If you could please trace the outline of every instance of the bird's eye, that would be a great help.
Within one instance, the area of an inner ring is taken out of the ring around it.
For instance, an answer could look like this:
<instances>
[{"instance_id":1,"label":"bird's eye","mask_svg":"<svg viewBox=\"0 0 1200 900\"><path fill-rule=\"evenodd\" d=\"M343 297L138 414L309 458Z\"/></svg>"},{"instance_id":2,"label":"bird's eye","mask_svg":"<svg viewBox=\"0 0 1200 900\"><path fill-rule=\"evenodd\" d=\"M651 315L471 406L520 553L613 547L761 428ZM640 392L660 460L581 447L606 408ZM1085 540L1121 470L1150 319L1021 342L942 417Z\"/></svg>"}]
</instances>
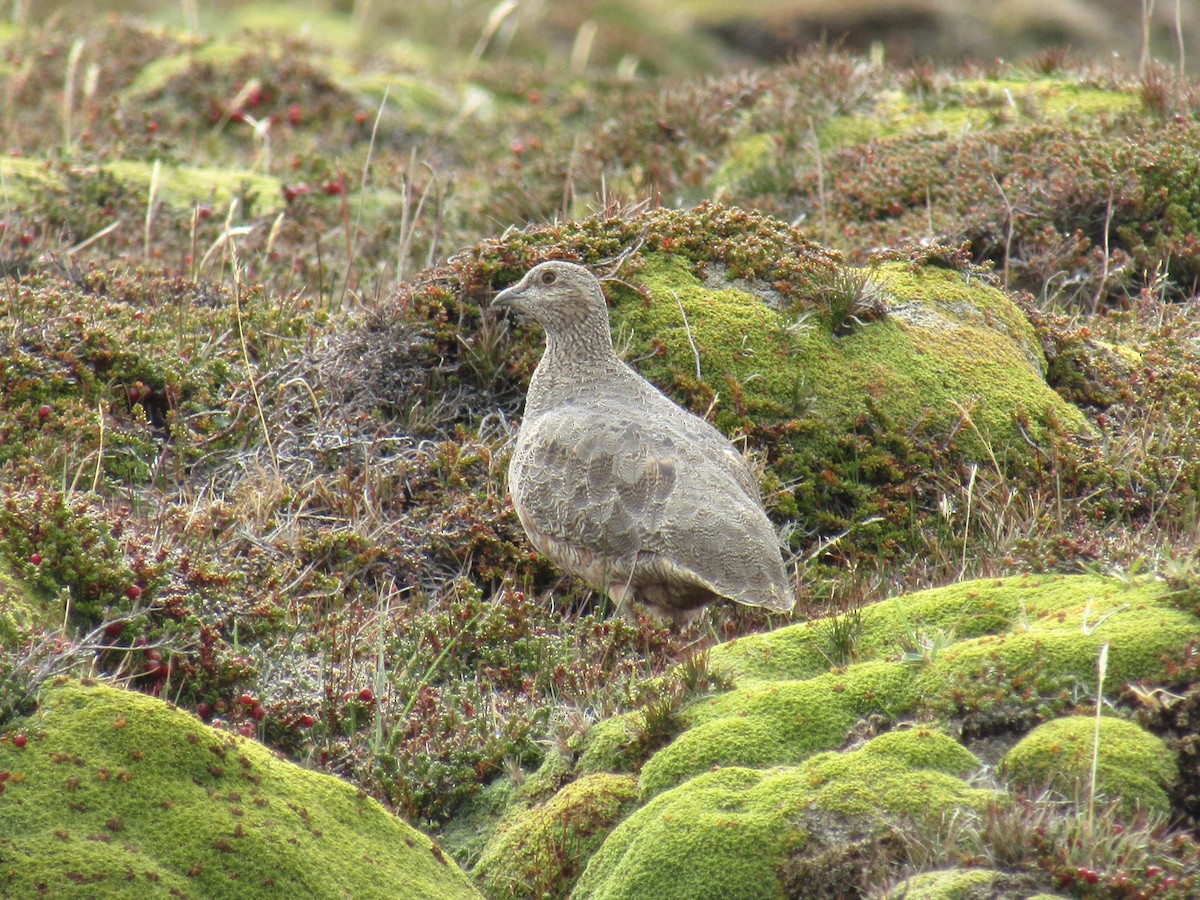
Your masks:
<instances>
[{"instance_id":1,"label":"bird's eye","mask_svg":"<svg viewBox=\"0 0 1200 900\"><path fill-rule=\"evenodd\" d=\"M541 280L543 284L548 285L555 283L557 276L553 270L547 270L541 276Z\"/></svg>"}]
</instances>

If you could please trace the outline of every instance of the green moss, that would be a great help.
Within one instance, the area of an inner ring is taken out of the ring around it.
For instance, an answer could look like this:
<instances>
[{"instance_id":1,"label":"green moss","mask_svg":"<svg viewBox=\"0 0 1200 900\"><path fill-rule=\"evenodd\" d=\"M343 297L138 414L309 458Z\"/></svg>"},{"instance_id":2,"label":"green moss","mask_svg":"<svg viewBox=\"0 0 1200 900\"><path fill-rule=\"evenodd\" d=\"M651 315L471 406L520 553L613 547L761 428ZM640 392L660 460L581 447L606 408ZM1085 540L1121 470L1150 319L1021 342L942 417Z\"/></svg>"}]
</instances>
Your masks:
<instances>
[{"instance_id":1,"label":"green moss","mask_svg":"<svg viewBox=\"0 0 1200 900\"><path fill-rule=\"evenodd\" d=\"M214 731L170 705L143 695L102 686L65 682L44 689L37 714L11 724L9 734L25 733L29 742L22 748L0 740L0 770L9 773L0 802L0 889L15 896L53 895L63 897L166 896L177 893L230 897L388 894L433 898L478 896L462 873L432 842L346 783L284 762L260 744Z\"/></svg>"},{"instance_id":2,"label":"green moss","mask_svg":"<svg viewBox=\"0 0 1200 900\"><path fill-rule=\"evenodd\" d=\"M0 159L0 181L3 185L3 191L0 197L7 209L32 201L31 192L37 190L39 186L58 185L60 181L46 161L25 157L14 157L3 155Z\"/></svg>"},{"instance_id":3,"label":"green moss","mask_svg":"<svg viewBox=\"0 0 1200 900\"><path fill-rule=\"evenodd\" d=\"M702 382L711 386L709 397L698 392L695 407L717 395L716 423L729 430L751 419L759 428L802 415L825 423L813 440L848 431L875 406L888 420L922 422L941 435L959 431L956 440L966 454L982 462L991 456L1028 455L1028 446L1016 423L1023 420L1036 441L1051 427L1079 432L1089 430L1081 413L1052 391L1043 378L1045 362L1031 325L1012 301L996 289L956 272L932 266L914 268L890 262L872 269L872 277L886 290L888 314L843 336L834 335L827 311L817 309L801 323L767 304L777 298L756 296L736 288L716 289L700 280L685 259L652 255L641 273L653 302L622 303L613 315L617 336L631 335L645 375L664 386L694 384L698 360ZM971 424L962 428L964 412Z\"/></svg>"},{"instance_id":4,"label":"green moss","mask_svg":"<svg viewBox=\"0 0 1200 900\"><path fill-rule=\"evenodd\" d=\"M877 661L860 664L843 673L833 673L802 681L751 683L697 704L685 714L689 728L672 743L654 755L643 768L639 785L643 796L651 796L717 765L766 766L800 762L818 751L837 749L860 718L875 713L893 715L912 705L913 671L900 662Z\"/></svg>"},{"instance_id":5,"label":"green moss","mask_svg":"<svg viewBox=\"0 0 1200 900\"><path fill-rule=\"evenodd\" d=\"M11 647L16 645L23 636L39 628L50 625L55 618L61 619L61 610L54 614L58 604L38 597L11 569L5 560L0 559L0 647Z\"/></svg>"},{"instance_id":6,"label":"green moss","mask_svg":"<svg viewBox=\"0 0 1200 900\"><path fill-rule=\"evenodd\" d=\"M819 128L819 138L822 148L827 150L852 144L918 133L954 135L970 131L977 132L1004 126L1037 122L1089 123L1104 115L1111 117L1137 109L1141 101L1133 90L1100 87L1067 78L1019 77L1000 79L966 79L955 82L950 89L921 98L899 91L881 91L871 114L836 117Z\"/></svg>"},{"instance_id":7,"label":"green moss","mask_svg":"<svg viewBox=\"0 0 1200 900\"><path fill-rule=\"evenodd\" d=\"M1171 606L1165 586L1152 580L1133 587L1116 580L1085 576L1030 576L970 582L883 601L860 610L863 627L855 650L861 662L833 671L822 647L824 622L810 622L744 638L712 649L710 665L738 680L734 689L696 703L684 713L687 730L646 762L639 779L642 796L649 797L720 764L759 767L799 762L817 752L841 747L859 721L874 714L893 720L911 714L939 716L1019 708L1043 717L1094 690L1096 661L1101 644L1109 644L1109 687L1144 678L1161 678L1197 632L1196 618Z\"/></svg>"},{"instance_id":8,"label":"green moss","mask_svg":"<svg viewBox=\"0 0 1200 900\"><path fill-rule=\"evenodd\" d=\"M580 873L582 865L598 848L612 827L629 808L637 792L636 779L628 775L601 774L586 775L565 787L544 804L517 813L501 826L484 851L474 872L486 885L490 897L540 896L546 891L565 891Z\"/></svg>"},{"instance_id":9,"label":"green moss","mask_svg":"<svg viewBox=\"0 0 1200 900\"><path fill-rule=\"evenodd\" d=\"M515 789L510 779L501 777L494 780L464 802L456 811L454 818L443 826L437 834L439 843L463 865L469 868L480 856L513 805Z\"/></svg>"},{"instance_id":10,"label":"green moss","mask_svg":"<svg viewBox=\"0 0 1200 900\"><path fill-rule=\"evenodd\" d=\"M992 892L996 879L996 872L986 869L952 869L927 872L912 876L888 892L887 897L908 900L982 900L995 896Z\"/></svg>"},{"instance_id":11,"label":"green moss","mask_svg":"<svg viewBox=\"0 0 1200 900\"><path fill-rule=\"evenodd\" d=\"M998 644L993 635L1007 635L1006 642L1036 641L1044 637L1080 649L1082 655L1091 659L1090 671L1100 642L1116 637L1110 659L1110 677L1145 677L1165 670L1159 655L1180 646L1196 620L1172 608L1163 584L1148 579L1132 585L1117 579L1092 576L1029 575L998 579L981 579L913 593L868 605L858 611L863 625L854 650L861 660L900 658L914 638L941 634L962 653L974 646L969 656L992 654ZM823 650L827 621L817 620L741 638L713 648L709 657L712 666L733 678L763 680L808 679L829 669L829 656ZM1142 635L1144 628L1162 635ZM1089 634L1084 633L1085 612Z\"/></svg>"},{"instance_id":12,"label":"green moss","mask_svg":"<svg viewBox=\"0 0 1200 900\"><path fill-rule=\"evenodd\" d=\"M174 79L184 75L194 63L203 63L218 67L230 66L255 49L247 42L226 41L204 44L181 54L159 57L143 67L120 95L122 102L128 104L143 96L163 89Z\"/></svg>"},{"instance_id":13,"label":"green moss","mask_svg":"<svg viewBox=\"0 0 1200 900\"><path fill-rule=\"evenodd\" d=\"M808 824L826 813L855 819L865 830L885 828L885 817L937 814L954 806L980 807L994 796L990 791L969 788L958 776L975 765L973 757L942 733L915 729L872 741L855 752L821 754L799 766L762 771L735 767L707 772L657 796L619 825L590 862L572 895L578 898L687 897L766 898L782 896L778 875L786 855L803 849L811 837Z\"/></svg>"},{"instance_id":14,"label":"green moss","mask_svg":"<svg viewBox=\"0 0 1200 900\"><path fill-rule=\"evenodd\" d=\"M762 193L772 175L777 157L776 138L773 134L760 133L730 143L727 156L712 177L710 183L714 196L719 200L728 196L755 195Z\"/></svg>"},{"instance_id":15,"label":"green moss","mask_svg":"<svg viewBox=\"0 0 1200 900\"><path fill-rule=\"evenodd\" d=\"M641 760L637 759L634 751L638 742L638 728L641 718L639 712L630 712L605 719L595 724L588 733L583 751L575 767L575 771L581 774L608 772L619 773L635 771Z\"/></svg>"},{"instance_id":16,"label":"green moss","mask_svg":"<svg viewBox=\"0 0 1200 900\"><path fill-rule=\"evenodd\" d=\"M160 165L155 192L157 201L180 209L203 203L225 206L232 198L252 194L257 197L261 210L278 209L283 204L282 185L278 178L249 171L185 165ZM60 170L48 166L45 161L27 158L0 157L0 176L4 181L9 203L29 202L37 188L46 186L65 187ZM116 160L105 164L94 170L109 174L119 182L148 197L154 177L154 162L142 160ZM90 170L80 169L77 174L84 174Z\"/></svg>"},{"instance_id":17,"label":"green moss","mask_svg":"<svg viewBox=\"0 0 1200 900\"><path fill-rule=\"evenodd\" d=\"M201 202L225 206L234 197L252 193L257 197L260 210L278 209L283 204L282 183L275 177L247 171L229 170L216 167L181 166L160 166L157 182L156 195L160 201L181 209ZM154 178L154 163L140 160L120 160L105 164L104 169L120 181L148 194Z\"/></svg>"},{"instance_id":18,"label":"green moss","mask_svg":"<svg viewBox=\"0 0 1200 900\"><path fill-rule=\"evenodd\" d=\"M1096 789L1098 798L1119 804L1128 811L1139 809L1165 814L1171 810L1167 790L1178 778L1175 758L1163 741L1131 722L1104 715L1100 720ZM1093 717L1075 716L1052 720L1034 729L1006 754L1001 764L1001 771L1013 783L1029 789L1050 788L1071 798L1084 798L1089 791L1096 723Z\"/></svg>"}]
</instances>

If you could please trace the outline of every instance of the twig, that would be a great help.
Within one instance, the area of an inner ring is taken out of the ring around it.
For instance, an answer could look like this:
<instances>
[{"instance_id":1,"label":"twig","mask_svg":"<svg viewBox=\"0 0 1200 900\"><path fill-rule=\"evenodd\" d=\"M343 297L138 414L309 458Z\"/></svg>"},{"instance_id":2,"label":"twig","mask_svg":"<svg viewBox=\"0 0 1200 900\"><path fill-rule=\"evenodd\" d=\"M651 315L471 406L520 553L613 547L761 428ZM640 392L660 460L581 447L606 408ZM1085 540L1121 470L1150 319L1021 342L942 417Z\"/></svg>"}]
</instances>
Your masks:
<instances>
[{"instance_id":1,"label":"twig","mask_svg":"<svg viewBox=\"0 0 1200 900\"><path fill-rule=\"evenodd\" d=\"M970 471L967 489L967 501L964 519L962 553L958 578L962 579L965 572L970 521L973 503L973 493L978 471L978 465L973 462L970 466Z\"/></svg>"},{"instance_id":2,"label":"twig","mask_svg":"<svg viewBox=\"0 0 1200 900\"><path fill-rule=\"evenodd\" d=\"M153 164L147 200L144 228L143 243L143 260L148 264L150 260L150 249L152 225L161 172L161 159L155 159Z\"/></svg>"},{"instance_id":3,"label":"twig","mask_svg":"<svg viewBox=\"0 0 1200 900\"><path fill-rule=\"evenodd\" d=\"M671 291L674 297L680 310L687 337L693 353L697 380L702 380L702 375L699 350L693 338L687 316L680 298L677 292Z\"/></svg>"},{"instance_id":4,"label":"twig","mask_svg":"<svg viewBox=\"0 0 1200 900\"><path fill-rule=\"evenodd\" d=\"M82 250L116 230L122 224L122 220L118 218L101 230L77 244L69 248L65 251L65 255L69 257Z\"/></svg>"},{"instance_id":5,"label":"twig","mask_svg":"<svg viewBox=\"0 0 1200 900\"><path fill-rule=\"evenodd\" d=\"M1107 642L1100 646L1098 661L1098 677L1092 759L1090 778L1088 804L1088 826L1091 833L1094 821L1094 809L1100 745L1100 732L1103 697L1103 688L1106 672L1109 646Z\"/></svg>"},{"instance_id":6,"label":"twig","mask_svg":"<svg viewBox=\"0 0 1200 900\"><path fill-rule=\"evenodd\" d=\"M68 57L63 90L62 113L63 148L65 153L69 153L72 141L71 136L71 130L73 115L75 76L85 43L84 38L78 38L73 44Z\"/></svg>"}]
</instances>

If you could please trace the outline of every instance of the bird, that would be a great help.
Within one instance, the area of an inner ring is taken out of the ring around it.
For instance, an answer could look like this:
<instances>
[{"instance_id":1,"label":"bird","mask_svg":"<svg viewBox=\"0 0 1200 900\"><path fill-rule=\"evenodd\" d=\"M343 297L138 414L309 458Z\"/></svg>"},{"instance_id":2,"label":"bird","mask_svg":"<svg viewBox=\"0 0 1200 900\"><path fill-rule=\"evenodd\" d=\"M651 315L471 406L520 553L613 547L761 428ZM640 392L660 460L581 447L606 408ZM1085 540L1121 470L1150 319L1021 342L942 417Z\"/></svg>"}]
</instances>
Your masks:
<instances>
[{"instance_id":1,"label":"bird","mask_svg":"<svg viewBox=\"0 0 1200 900\"><path fill-rule=\"evenodd\" d=\"M632 615L630 600L678 627L691 622L706 605L725 599L782 613L793 611L795 598L775 530L763 509L757 483L740 452L709 422L683 409L618 357L612 341L607 306L600 281L583 265L552 259L530 269L518 283L496 294L490 307L533 318L545 330L546 346L528 386L525 408L508 467L508 485L517 516L533 547L555 564L608 594L618 609Z\"/></svg>"}]
</instances>

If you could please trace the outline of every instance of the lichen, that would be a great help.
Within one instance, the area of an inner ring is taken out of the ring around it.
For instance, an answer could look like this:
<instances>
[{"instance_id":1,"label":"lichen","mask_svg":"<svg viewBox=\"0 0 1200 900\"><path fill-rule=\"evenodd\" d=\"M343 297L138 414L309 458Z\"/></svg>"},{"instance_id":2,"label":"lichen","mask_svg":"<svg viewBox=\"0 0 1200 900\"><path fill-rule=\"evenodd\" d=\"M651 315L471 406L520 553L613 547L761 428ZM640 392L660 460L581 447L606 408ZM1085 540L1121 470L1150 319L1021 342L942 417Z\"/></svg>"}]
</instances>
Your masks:
<instances>
[{"instance_id":1,"label":"lichen","mask_svg":"<svg viewBox=\"0 0 1200 900\"><path fill-rule=\"evenodd\" d=\"M478 897L465 876L435 844L347 783L285 762L256 742L217 732L164 702L139 694L96 684L63 681L44 689L37 713L11 723L0 745L0 769L7 773L0 805L0 891L16 896L47 894L64 897L163 896L178 892L228 897L389 893L413 898Z\"/></svg>"},{"instance_id":2,"label":"lichen","mask_svg":"<svg viewBox=\"0 0 1200 900\"><path fill-rule=\"evenodd\" d=\"M1177 778L1176 758L1161 739L1131 722L1109 716L1102 716L1099 723L1099 752L1096 767L1096 794L1100 800L1118 804L1127 811L1142 810L1165 814L1171 808L1167 792ZM1071 716L1048 721L1034 729L1006 754L1001 764L1001 771L1011 783L1027 789L1051 789L1072 799L1080 799L1088 795L1097 723L1093 717Z\"/></svg>"}]
</instances>

